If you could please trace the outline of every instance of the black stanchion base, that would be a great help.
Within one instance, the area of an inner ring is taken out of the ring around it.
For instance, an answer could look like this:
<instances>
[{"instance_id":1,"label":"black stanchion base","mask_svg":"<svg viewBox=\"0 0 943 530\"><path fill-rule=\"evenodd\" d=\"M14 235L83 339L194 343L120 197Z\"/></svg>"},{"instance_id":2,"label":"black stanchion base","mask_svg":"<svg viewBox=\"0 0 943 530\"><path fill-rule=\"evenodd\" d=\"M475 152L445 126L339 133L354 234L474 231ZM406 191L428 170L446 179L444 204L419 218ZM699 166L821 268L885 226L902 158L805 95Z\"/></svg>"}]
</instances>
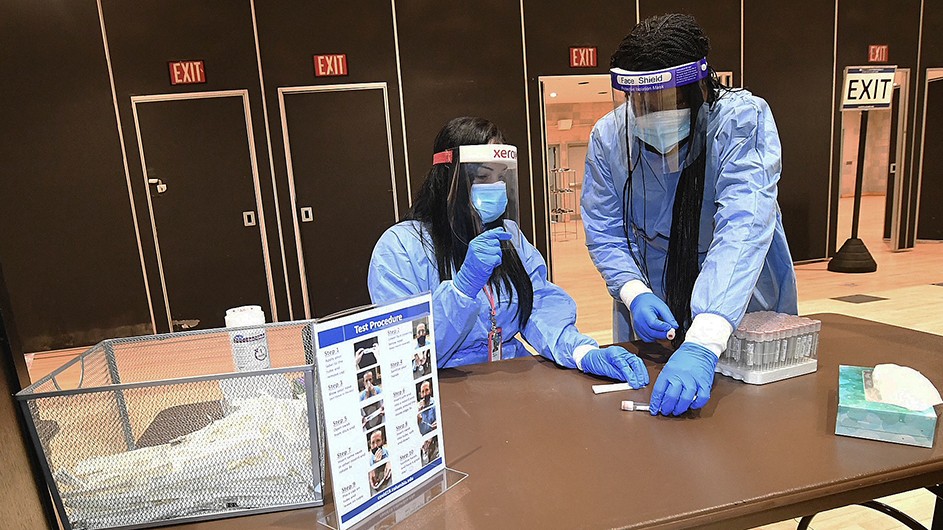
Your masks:
<instances>
[{"instance_id":1,"label":"black stanchion base","mask_svg":"<svg viewBox=\"0 0 943 530\"><path fill-rule=\"evenodd\" d=\"M828 271L848 273L862 273L875 272L877 269L877 265L864 243L861 239L855 238L849 238L842 246L833 258L828 262Z\"/></svg>"}]
</instances>

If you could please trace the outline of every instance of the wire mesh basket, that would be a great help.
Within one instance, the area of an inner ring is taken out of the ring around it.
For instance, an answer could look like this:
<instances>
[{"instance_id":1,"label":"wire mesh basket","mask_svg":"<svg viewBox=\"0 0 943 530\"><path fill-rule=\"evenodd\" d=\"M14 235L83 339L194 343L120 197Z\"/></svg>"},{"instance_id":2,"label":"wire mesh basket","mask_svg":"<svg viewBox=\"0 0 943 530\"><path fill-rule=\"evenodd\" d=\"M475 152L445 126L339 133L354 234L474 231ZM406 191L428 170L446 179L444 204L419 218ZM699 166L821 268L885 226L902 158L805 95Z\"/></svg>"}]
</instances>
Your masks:
<instances>
[{"instance_id":1,"label":"wire mesh basket","mask_svg":"<svg viewBox=\"0 0 943 530\"><path fill-rule=\"evenodd\" d=\"M239 328L193 331L150 336L105 340L17 394L35 444L63 524L67 529L136 528L324 505L324 455L323 416L312 364L314 347L308 322L296 322ZM248 334L261 338L272 368L243 372L235 371L234 350Z\"/></svg>"}]
</instances>

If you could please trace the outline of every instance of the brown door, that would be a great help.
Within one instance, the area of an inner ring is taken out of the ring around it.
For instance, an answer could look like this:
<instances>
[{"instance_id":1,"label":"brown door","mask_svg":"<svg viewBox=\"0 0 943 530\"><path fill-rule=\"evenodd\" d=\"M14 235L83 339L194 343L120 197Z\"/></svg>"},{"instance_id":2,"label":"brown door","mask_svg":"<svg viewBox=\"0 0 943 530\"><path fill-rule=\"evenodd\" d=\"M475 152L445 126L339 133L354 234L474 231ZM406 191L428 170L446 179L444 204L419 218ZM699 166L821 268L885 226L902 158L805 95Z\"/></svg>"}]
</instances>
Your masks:
<instances>
[{"instance_id":1,"label":"brown door","mask_svg":"<svg viewBox=\"0 0 943 530\"><path fill-rule=\"evenodd\" d=\"M283 132L293 201L300 272L302 278L306 318L322 317L338 311L370 303L366 280L371 253L378 237L398 219L394 188L386 84L380 83L319 87L279 88Z\"/></svg>"},{"instance_id":2,"label":"brown door","mask_svg":"<svg viewBox=\"0 0 943 530\"><path fill-rule=\"evenodd\" d=\"M164 314L168 323L174 330L223 327L225 309L242 305L260 305L271 321L271 293L258 190L258 178L245 91L231 91L210 98L204 93L136 97L132 99L140 141L152 223L151 230L157 249L161 277L160 287L165 291L165 306L153 308L159 322Z\"/></svg>"}]
</instances>

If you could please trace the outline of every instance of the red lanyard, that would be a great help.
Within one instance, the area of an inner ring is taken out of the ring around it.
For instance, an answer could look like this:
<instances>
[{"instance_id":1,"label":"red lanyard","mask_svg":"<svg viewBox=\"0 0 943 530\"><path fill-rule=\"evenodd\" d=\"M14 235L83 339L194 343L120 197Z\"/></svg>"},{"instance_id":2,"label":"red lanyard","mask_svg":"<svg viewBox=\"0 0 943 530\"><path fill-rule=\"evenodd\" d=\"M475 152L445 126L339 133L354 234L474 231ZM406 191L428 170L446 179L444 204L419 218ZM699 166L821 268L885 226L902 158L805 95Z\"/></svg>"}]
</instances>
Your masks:
<instances>
[{"instance_id":1,"label":"red lanyard","mask_svg":"<svg viewBox=\"0 0 943 530\"><path fill-rule=\"evenodd\" d=\"M490 286L484 285L483 289L488 299L491 309L491 318L492 330L497 328L496 321L496 304L493 296L489 287Z\"/></svg>"}]
</instances>

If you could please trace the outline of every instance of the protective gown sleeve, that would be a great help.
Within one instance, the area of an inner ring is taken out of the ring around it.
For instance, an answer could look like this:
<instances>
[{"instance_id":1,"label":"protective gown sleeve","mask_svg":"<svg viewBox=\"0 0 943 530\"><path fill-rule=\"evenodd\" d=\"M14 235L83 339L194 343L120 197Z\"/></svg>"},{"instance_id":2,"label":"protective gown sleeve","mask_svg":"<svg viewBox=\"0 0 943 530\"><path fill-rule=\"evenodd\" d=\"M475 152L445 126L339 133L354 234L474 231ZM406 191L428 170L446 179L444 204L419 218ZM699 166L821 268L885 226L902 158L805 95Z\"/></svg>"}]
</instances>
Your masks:
<instances>
[{"instance_id":1,"label":"protective gown sleeve","mask_svg":"<svg viewBox=\"0 0 943 530\"><path fill-rule=\"evenodd\" d=\"M546 265L541 255L527 240L522 237L519 255L533 285L533 310L522 332L526 341L543 356L566 368L578 368L573 356L575 349L581 345L597 346L597 341L578 332L575 325L576 319L576 305L573 299L560 287L548 281Z\"/></svg>"},{"instance_id":2,"label":"protective gown sleeve","mask_svg":"<svg viewBox=\"0 0 943 530\"><path fill-rule=\"evenodd\" d=\"M692 318L705 312L725 318L734 330L745 313L770 248L776 225L777 205L777 184L781 171L781 146L777 130L768 106L760 98L750 98L727 117L722 116L722 124L714 139L718 160L713 238L692 292Z\"/></svg>"},{"instance_id":3,"label":"protective gown sleeve","mask_svg":"<svg viewBox=\"0 0 943 530\"><path fill-rule=\"evenodd\" d=\"M613 128L614 124L604 119L597 123L592 132L586 160L581 206L587 247L592 260L604 279L613 298L619 299L621 288L632 279L647 282L630 254L629 244L623 226L623 206L622 189L616 189L609 160L617 155L625 158L626 154L614 152L623 148L604 145L603 137L614 138L616 134L603 132Z\"/></svg>"},{"instance_id":4,"label":"protective gown sleeve","mask_svg":"<svg viewBox=\"0 0 943 530\"><path fill-rule=\"evenodd\" d=\"M385 232L378 241L371 257L367 283L372 302L377 304L386 303L408 296L432 290L434 335L438 360L447 359L458 349L474 326L480 310L478 303L457 290L449 280L439 282L434 265L428 266L420 262L427 260L427 250L423 245L416 230L406 225L396 225Z\"/></svg>"}]
</instances>

